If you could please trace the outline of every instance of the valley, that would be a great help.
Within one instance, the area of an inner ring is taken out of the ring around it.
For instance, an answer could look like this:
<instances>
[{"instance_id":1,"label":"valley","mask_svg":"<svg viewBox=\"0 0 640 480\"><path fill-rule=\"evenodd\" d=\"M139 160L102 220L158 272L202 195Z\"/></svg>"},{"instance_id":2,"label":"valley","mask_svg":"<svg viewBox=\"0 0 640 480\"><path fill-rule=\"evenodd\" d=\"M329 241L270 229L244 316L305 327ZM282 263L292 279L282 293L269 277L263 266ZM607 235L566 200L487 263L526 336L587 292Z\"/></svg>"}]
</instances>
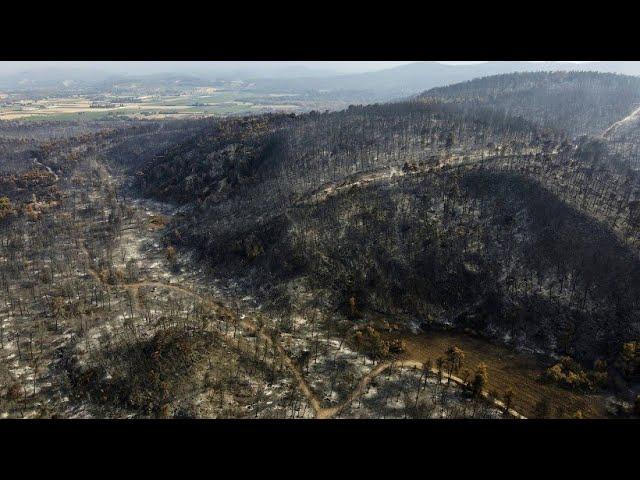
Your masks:
<instances>
[{"instance_id":1,"label":"valley","mask_svg":"<svg viewBox=\"0 0 640 480\"><path fill-rule=\"evenodd\" d=\"M640 179L637 140L629 130L640 94L640 81L634 77L584 72L534 73L500 75L430 90L410 100L316 111L300 103L294 112L273 112L274 105L295 105L298 100L271 95L270 113L249 112L260 100L245 97L247 111L205 112L230 100L222 90L194 88L193 97L148 95L124 106L93 106L85 99L45 100L51 104L20 106L49 111L38 120L7 116L0 124L0 415L4 418L371 418L428 419L633 418L640 403ZM77 120L76 115L93 108L96 114L119 112L114 118ZM194 101L202 111L182 116Z\"/></svg>"},{"instance_id":2,"label":"valley","mask_svg":"<svg viewBox=\"0 0 640 480\"><path fill-rule=\"evenodd\" d=\"M49 299L51 313L34 328L20 328L20 321L28 318L28 312L39 309L37 300L14 307L13 300L21 299L21 291L10 289L2 324L4 373L11 391L21 384L24 391L12 402L3 405L14 407L7 414L28 418L55 413L56 417L81 418L105 415L131 417L126 411L101 402L98 392L86 392L91 401L83 398L86 379L99 364L110 377L108 358L92 358L108 345L144 344L146 340L177 329L190 338L206 333L219 340L225 356L234 351L244 362L266 362L269 382L265 385L264 372L256 369L245 380L257 396L253 398L243 391L240 399L230 392L214 398L209 390L182 392L177 399L197 411L199 416L216 416L222 413L253 417L284 418L310 417L329 418L340 415L365 393L364 388L384 374L391 386L405 381L401 376L423 376L412 372L416 366L403 360L376 364L336 339L322 335L301 318L295 334L273 333L275 321L261 314L259 306L252 306L249 298L205 274L187 256L167 260L158 229L172 214L174 208L160 203L139 200L127 201L126 215L109 250L112 271L101 270L104 258L91 252L99 251L95 232L108 227L105 218L113 218L113 210L108 213L107 198L115 193L122 178L113 179L103 166L95 165L103 179L99 189L89 189L87 204L74 206L81 218L86 211L93 211L94 218L74 221L70 230L87 232L89 236L74 239L79 245L80 258L67 258L76 264L67 275L53 273L45 284L54 290L89 280L88 291L79 291L67 299L58 295ZM440 416L464 414L456 384L446 387L447 398L441 407ZM26 264L25 276L47 275L46 269L55 267L51 259L39 265ZM297 359L301 353L313 349L323 351L311 365L301 368ZM333 365L350 366L353 377L336 381L336 368L326 364L323 357L332 358ZM398 397L387 414L407 416L408 406ZM226 365L210 364L206 375L219 375ZM501 416L500 404L493 410L484 408L483 415ZM68 221L67 215L51 212L53 222ZM69 317L70 309L81 312L79 320ZM432 381L424 388L423 395L435 388ZM65 243L65 236L57 236L51 241ZM164 406L155 414L166 415L168 409ZM373 414L382 407L378 398ZM178 318L166 318L162 313L170 313ZM385 399L384 406L395 401Z\"/></svg>"}]
</instances>

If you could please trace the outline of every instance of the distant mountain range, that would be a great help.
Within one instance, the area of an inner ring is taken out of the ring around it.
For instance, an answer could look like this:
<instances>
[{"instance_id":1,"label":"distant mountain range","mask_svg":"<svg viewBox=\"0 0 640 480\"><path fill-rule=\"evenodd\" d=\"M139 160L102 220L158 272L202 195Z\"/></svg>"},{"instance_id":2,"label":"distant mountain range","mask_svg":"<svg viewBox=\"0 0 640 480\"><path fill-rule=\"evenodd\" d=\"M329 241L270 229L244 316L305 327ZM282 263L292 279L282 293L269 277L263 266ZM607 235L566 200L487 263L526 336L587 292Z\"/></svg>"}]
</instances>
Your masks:
<instances>
[{"instance_id":1,"label":"distant mountain range","mask_svg":"<svg viewBox=\"0 0 640 480\"><path fill-rule=\"evenodd\" d=\"M640 75L640 62L592 62L579 64L566 62L504 62L497 61L478 64L464 65L448 65L436 62L419 62L380 71L320 78L264 79L256 81L256 89L263 90L295 92L348 90L369 92L376 101L380 101L412 95L435 87L444 86L481 77L516 72L551 71L592 71L633 75Z\"/></svg>"},{"instance_id":2,"label":"distant mountain range","mask_svg":"<svg viewBox=\"0 0 640 480\"><path fill-rule=\"evenodd\" d=\"M344 98L352 98L357 103L380 102L408 97L432 88L449 85L481 77L516 72L555 71L592 71L633 75L640 75L640 62L593 62L583 63L559 62L510 62L497 61L475 64L453 65L431 61L412 63L395 67L362 73L336 74L337 70L350 71L345 67L336 66L337 62L319 62L317 66L299 65L292 62L169 62L165 65L160 62L150 62L147 67L139 62L131 62L131 71L125 74L125 65L101 69L100 65L89 67L76 62L72 65L51 65L25 64L23 70L16 70L15 66L0 63L0 88L6 90L36 91L41 90L105 90L118 83L138 83L145 86L170 85L208 86L218 82L241 81L244 87L258 92L318 94L327 96L339 94Z\"/></svg>"}]
</instances>

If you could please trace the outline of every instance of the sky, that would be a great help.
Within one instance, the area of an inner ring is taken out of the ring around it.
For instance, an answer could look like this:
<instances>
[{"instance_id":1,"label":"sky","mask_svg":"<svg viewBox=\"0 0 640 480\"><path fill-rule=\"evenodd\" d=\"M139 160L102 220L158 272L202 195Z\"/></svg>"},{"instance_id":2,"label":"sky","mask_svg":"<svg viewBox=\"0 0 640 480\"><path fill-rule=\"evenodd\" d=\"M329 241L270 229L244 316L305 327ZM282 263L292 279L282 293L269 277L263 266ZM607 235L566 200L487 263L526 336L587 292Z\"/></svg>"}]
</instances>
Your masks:
<instances>
[{"instance_id":1,"label":"sky","mask_svg":"<svg viewBox=\"0 0 640 480\"><path fill-rule=\"evenodd\" d=\"M242 61L216 62L168 61L0 61L0 71L19 71L39 67L51 67L94 68L99 70L123 72L131 71L132 67L137 70L147 70L151 72L165 72L174 69L181 69L188 65L196 68L213 65L239 68L250 67L260 64L273 67L286 68L299 66L316 70L332 70L347 73L351 73L380 70L412 63L414 61L280 61L268 62L262 61L258 62ZM464 65L486 63L482 61L440 61L439 63L454 65ZM585 63L583 62L571 62L575 63Z\"/></svg>"},{"instance_id":2,"label":"sky","mask_svg":"<svg viewBox=\"0 0 640 480\"><path fill-rule=\"evenodd\" d=\"M129 73L138 74L146 73L150 74L157 73L192 71L197 72L212 68L224 70L233 69L241 70L258 68L268 71L279 69L289 70L303 68L314 72L339 73L359 73L390 68L414 62L406 61L271 61L258 61L254 62L246 61L214 61L208 62L178 61L39 61L0 61L0 73L13 73L40 68L56 68L61 67L85 69L93 69L110 73L123 74Z\"/></svg>"}]
</instances>

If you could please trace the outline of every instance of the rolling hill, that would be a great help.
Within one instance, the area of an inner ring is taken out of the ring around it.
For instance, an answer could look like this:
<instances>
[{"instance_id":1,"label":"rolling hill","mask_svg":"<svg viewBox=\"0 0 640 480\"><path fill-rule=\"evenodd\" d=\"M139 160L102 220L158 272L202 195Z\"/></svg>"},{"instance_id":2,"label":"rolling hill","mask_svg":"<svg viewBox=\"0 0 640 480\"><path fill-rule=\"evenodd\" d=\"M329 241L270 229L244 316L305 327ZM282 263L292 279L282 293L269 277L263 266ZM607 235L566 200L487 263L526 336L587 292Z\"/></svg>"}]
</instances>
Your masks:
<instances>
[{"instance_id":1,"label":"rolling hill","mask_svg":"<svg viewBox=\"0 0 640 480\"><path fill-rule=\"evenodd\" d=\"M421 94L419 98L425 101L445 101L467 106L484 106L501 111L510 116L520 116L536 123L543 127L565 131L573 136L585 135L602 135L610 126L629 115L640 106L640 78L628 76L590 72L526 72L479 78L450 86L435 88Z\"/></svg>"},{"instance_id":2,"label":"rolling hill","mask_svg":"<svg viewBox=\"0 0 640 480\"><path fill-rule=\"evenodd\" d=\"M628 98L636 94L636 80L613 75L536 73L493 77L430 92L413 101L353 108L340 112L294 116L273 115L211 123L187 143L176 145L142 167L136 185L146 195L183 204L187 210L176 219L167 242L192 248L217 271L236 278L275 309L301 307L301 291L312 295L323 311L347 311L350 297L362 312L407 315L471 329L496 338L509 338L517 345L574 357L586 362L615 355L622 343L639 335L635 287L640 270L637 225L638 176L616 160L603 140L588 138L575 139L562 133L570 120L584 122L570 132L596 131L625 113ZM522 108L505 113L504 108L523 98ZM558 102L569 91L575 92L572 102ZM610 108L597 110L610 99L617 99ZM619 99L612 92L623 85ZM549 116L539 116L548 107Z\"/></svg>"}]
</instances>

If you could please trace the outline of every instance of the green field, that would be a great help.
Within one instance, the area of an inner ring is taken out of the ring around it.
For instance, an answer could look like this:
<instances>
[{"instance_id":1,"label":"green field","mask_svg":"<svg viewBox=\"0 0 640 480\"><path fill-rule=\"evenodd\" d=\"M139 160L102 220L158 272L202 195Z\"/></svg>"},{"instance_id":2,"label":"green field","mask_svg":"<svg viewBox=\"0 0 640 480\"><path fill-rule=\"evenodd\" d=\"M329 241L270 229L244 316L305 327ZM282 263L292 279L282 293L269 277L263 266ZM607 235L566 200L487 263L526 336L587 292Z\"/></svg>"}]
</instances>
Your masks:
<instances>
[{"instance_id":1,"label":"green field","mask_svg":"<svg viewBox=\"0 0 640 480\"><path fill-rule=\"evenodd\" d=\"M268 111L298 111L304 108L302 104L296 103L295 96L260 94L242 91L227 90L203 95L196 94L145 96L138 97L138 102L126 103L117 96L107 96L98 103L112 104L112 107L92 106L93 101L86 97L60 98L44 98L24 103L7 104L0 106L0 119L11 120L17 119L31 121L40 121L44 120L59 121L99 120L103 119L129 117L144 118L176 118L257 113Z\"/></svg>"}]
</instances>

